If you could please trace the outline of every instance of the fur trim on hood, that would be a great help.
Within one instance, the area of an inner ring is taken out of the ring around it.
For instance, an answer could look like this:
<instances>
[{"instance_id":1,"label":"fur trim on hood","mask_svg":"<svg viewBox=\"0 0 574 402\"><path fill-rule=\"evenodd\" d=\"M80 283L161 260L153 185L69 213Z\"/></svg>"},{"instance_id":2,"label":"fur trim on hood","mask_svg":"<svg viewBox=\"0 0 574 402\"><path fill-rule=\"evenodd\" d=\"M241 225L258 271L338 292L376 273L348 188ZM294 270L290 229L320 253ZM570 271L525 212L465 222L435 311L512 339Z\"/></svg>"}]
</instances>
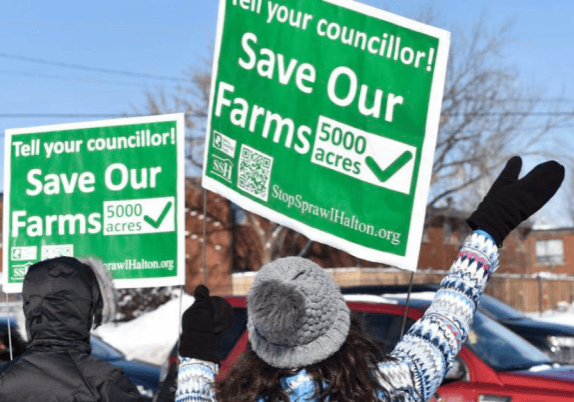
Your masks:
<instances>
[{"instance_id":1,"label":"fur trim on hood","mask_svg":"<svg viewBox=\"0 0 574 402\"><path fill-rule=\"evenodd\" d=\"M101 311L96 311L94 319L94 328L99 326L102 323L110 322L114 317L116 313L116 293L111 276L104 265L103 262L95 258L82 258L80 261L90 267L94 273L98 281L103 305Z\"/></svg>"}]
</instances>

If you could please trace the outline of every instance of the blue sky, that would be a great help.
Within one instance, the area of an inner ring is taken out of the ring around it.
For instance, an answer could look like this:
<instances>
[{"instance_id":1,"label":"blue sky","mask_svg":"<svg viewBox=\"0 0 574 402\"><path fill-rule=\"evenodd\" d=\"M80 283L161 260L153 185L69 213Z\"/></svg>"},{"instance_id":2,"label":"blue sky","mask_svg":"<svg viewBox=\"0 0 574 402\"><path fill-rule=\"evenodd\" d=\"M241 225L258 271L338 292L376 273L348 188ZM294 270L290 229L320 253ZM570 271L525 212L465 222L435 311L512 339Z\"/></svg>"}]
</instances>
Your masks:
<instances>
[{"instance_id":1,"label":"blue sky","mask_svg":"<svg viewBox=\"0 0 574 402\"><path fill-rule=\"evenodd\" d=\"M215 37L218 0L168 0L160 1L138 0L101 0L97 2L21 0L4 3L0 24L0 134L7 128L27 127L98 119L82 117L31 117L38 114L66 115L73 114L107 114L134 113L134 107L143 107L145 91L154 91L162 88L168 91L177 83L168 77L181 78L184 70L191 65L201 67L210 56ZM574 108L574 34L572 30L574 19L574 3L570 0L553 0L545 2L530 0L443 0L434 2L425 0L365 0L367 4L414 19L427 9L432 8L436 17L436 25L445 28L464 27L476 21L482 12L490 25L498 25L513 19L512 42L503 56L503 62L515 67L525 85L544 90L547 98L559 97L568 99L560 105L565 110ZM574 126L560 133L569 143ZM107 73L93 69L118 70L130 73L125 75ZM166 79L145 78L139 75L154 75ZM78 68L65 67L61 64L82 66ZM19 117L7 117L16 113ZM4 180L0 179L0 190Z\"/></svg>"}]
</instances>

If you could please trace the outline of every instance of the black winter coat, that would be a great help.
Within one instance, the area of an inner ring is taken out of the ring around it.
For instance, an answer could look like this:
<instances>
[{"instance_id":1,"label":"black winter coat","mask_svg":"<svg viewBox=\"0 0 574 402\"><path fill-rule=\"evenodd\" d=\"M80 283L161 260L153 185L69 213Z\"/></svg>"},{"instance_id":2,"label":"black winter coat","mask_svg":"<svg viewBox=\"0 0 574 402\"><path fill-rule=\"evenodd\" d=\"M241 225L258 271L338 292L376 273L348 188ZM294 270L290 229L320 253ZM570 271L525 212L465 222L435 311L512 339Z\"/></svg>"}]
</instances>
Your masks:
<instances>
[{"instance_id":1,"label":"black winter coat","mask_svg":"<svg viewBox=\"0 0 574 402\"><path fill-rule=\"evenodd\" d=\"M120 369L91 356L89 340L94 308L99 300L99 288L92 273L83 268L87 265L77 266L64 259L35 269L36 264L31 266L24 282L23 296L27 330L31 340L28 350L0 375L0 402L137 402L142 401L136 386L130 382Z\"/></svg>"},{"instance_id":2,"label":"black winter coat","mask_svg":"<svg viewBox=\"0 0 574 402\"><path fill-rule=\"evenodd\" d=\"M123 402L142 401L134 384L130 382L120 369L99 360L89 355L88 348L77 345L58 345L42 344L33 346L6 370L0 378L0 401L21 402Z\"/></svg>"}]
</instances>

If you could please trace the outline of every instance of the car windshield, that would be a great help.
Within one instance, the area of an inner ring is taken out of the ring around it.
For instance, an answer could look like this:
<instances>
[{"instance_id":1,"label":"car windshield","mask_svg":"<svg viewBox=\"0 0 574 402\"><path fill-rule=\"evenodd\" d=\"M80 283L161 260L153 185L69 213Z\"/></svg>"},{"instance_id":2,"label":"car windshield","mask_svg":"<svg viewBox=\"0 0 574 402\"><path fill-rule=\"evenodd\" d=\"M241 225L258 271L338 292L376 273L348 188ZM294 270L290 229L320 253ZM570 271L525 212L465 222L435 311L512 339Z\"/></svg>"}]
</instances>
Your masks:
<instances>
[{"instance_id":1,"label":"car windshield","mask_svg":"<svg viewBox=\"0 0 574 402\"><path fill-rule=\"evenodd\" d=\"M466 344L469 348L496 371L510 371L528 369L532 367L553 363L545 354L521 337L500 324L481 313L477 312L474 316L474 322Z\"/></svg>"},{"instance_id":2,"label":"car windshield","mask_svg":"<svg viewBox=\"0 0 574 402\"><path fill-rule=\"evenodd\" d=\"M481 297L479 304L479 309L486 314L496 317L497 319L501 319L510 320L523 318L524 314L521 312L493 297L485 294L484 293Z\"/></svg>"}]
</instances>

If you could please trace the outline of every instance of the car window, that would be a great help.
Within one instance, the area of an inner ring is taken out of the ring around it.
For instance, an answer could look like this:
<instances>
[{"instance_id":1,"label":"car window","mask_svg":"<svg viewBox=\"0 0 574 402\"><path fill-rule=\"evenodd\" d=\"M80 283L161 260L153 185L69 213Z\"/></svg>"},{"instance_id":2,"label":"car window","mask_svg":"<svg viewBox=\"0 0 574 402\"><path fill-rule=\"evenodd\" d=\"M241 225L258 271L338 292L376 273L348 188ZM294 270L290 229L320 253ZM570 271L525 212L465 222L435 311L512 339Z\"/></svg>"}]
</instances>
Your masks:
<instances>
[{"instance_id":1,"label":"car window","mask_svg":"<svg viewBox=\"0 0 574 402\"><path fill-rule=\"evenodd\" d=\"M379 345L380 345L384 353L390 353L394 348L400 339L403 322L403 316L380 313L364 312L353 312L353 317L357 319L362 327L373 341ZM409 318L407 318L405 325L405 332L413 325L415 321Z\"/></svg>"},{"instance_id":2,"label":"car window","mask_svg":"<svg viewBox=\"0 0 574 402\"><path fill-rule=\"evenodd\" d=\"M521 312L493 297L485 294L483 294L479 301L479 309L486 314L496 317L498 319L519 319L524 317L524 314Z\"/></svg>"},{"instance_id":3,"label":"car window","mask_svg":"<svg viewBox=\"0 0 574 402\"><path fill-rule=\"evenodd\" d=\"M218 346L217 355L221 361L225 359L229 354L245 330L247 322L247 312L245 308L234 308L233 310L235 318L234 326L229 330L223 333L221 337L218 342Z\"/></svg>"},{"instance_id":4,"label":"car window","mask_svg":"<svg viewBox=\"0 0 574 402\"><path fill-rule=\"evenodd\" d=\"M469 348L496 371L508 371L526 369L537 366L554 363L545 354L521 337L495 321L480 313L476 313L474 316L473 326L466 343Z\"/></svg>"},{"instance_id":5,"label":"car window","mask_svg":"<svg viewBox=\"0 0 574 402\"><path fill-rule=\"evenodd\" d=\"M124 357L122 353L100 339L92 335L90 340L92 348L92 355L102 360L109 360L120 359Z\"/></svg>"}]
</instances>

